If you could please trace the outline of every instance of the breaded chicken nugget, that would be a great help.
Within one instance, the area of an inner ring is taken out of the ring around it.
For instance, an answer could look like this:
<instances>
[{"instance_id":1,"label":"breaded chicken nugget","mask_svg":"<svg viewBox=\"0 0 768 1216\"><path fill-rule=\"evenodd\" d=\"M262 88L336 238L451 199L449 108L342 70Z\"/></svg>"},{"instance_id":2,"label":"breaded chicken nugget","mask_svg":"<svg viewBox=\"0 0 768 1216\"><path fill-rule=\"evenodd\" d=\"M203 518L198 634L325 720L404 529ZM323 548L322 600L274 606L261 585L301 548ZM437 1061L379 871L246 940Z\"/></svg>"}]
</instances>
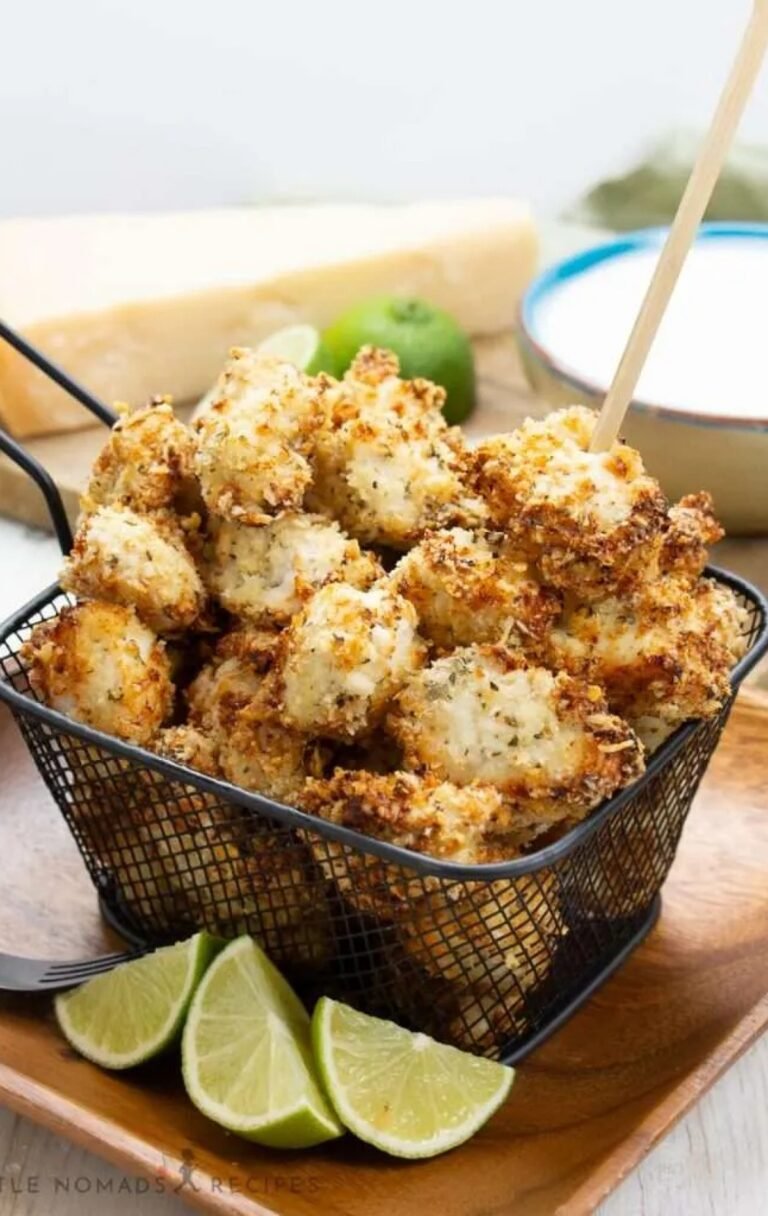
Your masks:
<instances>
[{"instance_id":1,"label":"breaded chicken nugget","mask_svg":"<svg viewBox=\"0 0 768 1216\"><path fill-rule=\"evenodd\" d=\"M204 608L206 600L205 591L194 561L185 545L184 533L176 518L169 511L141 514L124 505L102 506L81 519L71 553L64 563L60 578L61 586L82 598L100 600L133 607L148 626L158 633L176 633L194 625Z\"/></svg>"},{"instance_id":2,"label":"breaded chicken nugget","mask_svg":"<svg viewBox=\"0 0 768 1216\"><path fill-rule=\"evenodd\" d=\"M474 782L494 784L516 805L541 819L544 824L581 818L604 799L639 776L643 769L642 746L624 721L609 713L601 690L563 674L528 665L525 660L502 646L473 646L455 651L414 676L399 695L389 718L389 727L403 746L407 768L430 772L463 786Z\"/></svg>"},{"instance_id":3,"label":"breaded chicken nugget","mask_svg":"<svg viewBox=\"0 0 768 1216\"><path fill-rule=\"evenodd\" d=\"M84 500L85 510L92 510L101 505L123 503L138 511L151 511L169 507L193 475L194 438L191 432L174 414L169 398L157 398L146 407L132 411L125 410L112 429L108 440L95 462Z\"/></svg>"},{"instance_id":4,"label":"breaded chicken nugget","mask_svg":"<svg viewBox=\"0 0 768 1216\"><path fill-rule=\"evenodd\" d=\"M642 575L650 557L657 553L665 527L666 501L656 481L646 473L638 452L617 441L608 452L590 453L588 449L596 415L586 407L574 406L550 415L542 421L527 420L517 431L482 442L473 454L471 483L488 505L492 525L508 532L529 556L539 561L545 580L560 588L576 590L581 596L604 593Z\"/></svg>"},{"instance_id":5,"label":"breaded chicken nugget","mask_svg":"<svg viewBox=\"0 0 768 1216\"><path fill-rule=\"evenodd\" d=\"M482 503L468 491L463 479L467 460L460 431L448 428L441 412L445 391L425 380L401 381L397 358L390 352L363 347L340 385L329 391L324 400L324 423L316 437L314 455L315 477L308 501L313 508L338 519L347 532L362 541L406 549L428 528L481 522L486 511Z\"/></svg>"},{"instance_id":6,"label":"breaded chicken nugget","mask_svg":"<svg viewBox=\"0 0 768 1216\"><path fill-rule=\"evenodd\" d=\"M87 602L63 610L57 618L37 625L20 653L29 667L29 679L36 693L45 703L79 721L133 743L148 744L170 714L174 697L169 665L164 646L131 608L115 604Z\"/></svg>"},{"instance_id":7,"label":"breaded chicken nugget","mask_svg":"<svg viewBox=\"0 0 768 1216\"><path fill-rule=\"evenodd\" d=\"M273 713L259 713L250 708L241 714L231 733L221 739L219 749L220 760L224 774L229 781L246 789L287 804L293 804L311 776L320 777L325 770L329 753L326 744L283 726Z\"/></svg>"},{"instance_id":8,"label":"breaded chicken nugget","mask_svg":"<svg viewBox=\"0 0 768 1216\"><path fill-rule=\"evenodd\" d=\"M280 655L276 669L280 712L285 723L306 734L346 740L366 735L376 726L392 697L425 658L426 646L417 633L416 613L411 604L380 582L365 592L339 582L320 588L280 638Z\"/></svg>"},{"instance_id":9,"label":"breaded chicken nugget","mask_svg":"<svg viewBox=\"0 0 768 1216\"><path fill-rule=\"evenodd\" d=\"M278 717L274 681L269 672L275 654L276 636L263 630L236 630L220 642L212 662L203 669L186 691L191 721L211 737L221 773L232 783L283 802L291 802L310 775L321 775L325 768L327 749L306 735L283 724Z\"/></svg>"},{"instance_id":10,"label":"breaded chicken nugget","mask_svg":"<svg viewBox=\"0 0 768 1216\"><path fill-rule=\"evenodd\" d=\"M213 777L221 777L221 771L218 761L215 739L189 723L165 728L153 739L151 750L158 755ZM156 775L146 769L146 775L153 779Z\"/></svg>"},{"instance_id":11,"label":"breaded chicken nugget","mask_svg":"<svg viewBox=\"0 0 768 1216\"><path fill-rule=\"evenodd\" d=\"M391 585L414 605L418 614L420 632L443 650L474 643L504 641L508 645L535 652L561 608L559 595L541 585L525 560L520 558L500 534L474 534L464 529L454 529L429 533L401 559L390 576Z\"/></svg>"},{"instance_id":12,"label":"breaded chicken nugget","mask_svg":"<svg viewBox=\"0 0 768 1216\"><path fill-rule=\"evenodd\" d=\"M311 476L309 457L312 433L316 429L323 380L312 381L289 363L247 348L233 348L213 395L213 402L195 422L197 445L195 465L206 505L213 514L250 525L264 524L285 510L300 511Z\"/></svg>"},{"instance_id":13,"label":"breaded chicken nugget","mask_svg":"<svg viewBox=\"0 0 768 1216\"><path fill-rule=\"evenodd\" d=\"M241 712L252 704L262 705L264 698L264 677L274 661L277 643L277 634L265 630L243 629L224 635L218 642L212 659L202 669L186 690L190 722L217 740L231 732Z\"/></svg>"},{"instance_id":14,"label":"breaded chicken nugget","mask_svg":"<svg viewBox=\"0 0 768 1216\"><path fill-rule=\"evenodd\" d=\"M694 580L700 576L708 562L708 547L724 537L724 530L716 519L711 495L705 492L685 496L668 510L667 527L660 552L659 567L662 572L685 575Z\"/></svg>"},{"instance_id":15,"label":"breaded chicken nugget","mask_svg":"<svg viewBox=\"0 0 768 1216\"><path fill-rule=\"evenodd\" d=\"M703 578L693 585L688 577L668 575L640 585L632 596L611 598L570 608L549 637L550 662L604 686L610 706L632 721L650 716L668 724L677 724L691 718L707 717L717 713L730 693L729 670L746 648L747 614L728 588Z\"/></svg>"},{"instance_id":16,"label":"breaded chicken nugget","mask_svg":"<svg viewBox=\"0 0 768 1216\"><path fill-rule=\"evenodd\" d=\"M251 527L229 521L220 521L214 525L207 553L206 577L209 586L222 605L234 615L259 624L285 624L316 590L330 581L343 581L353 586L366 588L383 573L377 558L361 550L358 542L345 536L337 523L323 516L307 514L287 514L262 527Z\"/></svg>"}]
</instances>

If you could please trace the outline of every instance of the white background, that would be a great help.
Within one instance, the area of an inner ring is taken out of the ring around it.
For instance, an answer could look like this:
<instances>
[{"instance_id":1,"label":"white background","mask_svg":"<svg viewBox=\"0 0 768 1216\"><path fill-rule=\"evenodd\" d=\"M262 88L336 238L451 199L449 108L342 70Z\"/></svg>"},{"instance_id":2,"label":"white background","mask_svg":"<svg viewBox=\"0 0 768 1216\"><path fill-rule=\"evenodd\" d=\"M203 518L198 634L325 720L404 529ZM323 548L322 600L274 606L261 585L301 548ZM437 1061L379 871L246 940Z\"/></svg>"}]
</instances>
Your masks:
<instances>
[{"instance_id":1,"label":"white background","mask_svg":"<svg viewBox=\"0 0 768 1216\"><path fill-rule=\"evenodd\" d=\"M529 197L545 212L557 211L598 176L625 164L671 125L704 126L749 9L747 0L287 0L0 0L0 130L0 214L193 206L281 197L382 198L515 192ZM761 84L743 128L744 137L768 141L768 77Z\"/></svg>"}]
</instances>

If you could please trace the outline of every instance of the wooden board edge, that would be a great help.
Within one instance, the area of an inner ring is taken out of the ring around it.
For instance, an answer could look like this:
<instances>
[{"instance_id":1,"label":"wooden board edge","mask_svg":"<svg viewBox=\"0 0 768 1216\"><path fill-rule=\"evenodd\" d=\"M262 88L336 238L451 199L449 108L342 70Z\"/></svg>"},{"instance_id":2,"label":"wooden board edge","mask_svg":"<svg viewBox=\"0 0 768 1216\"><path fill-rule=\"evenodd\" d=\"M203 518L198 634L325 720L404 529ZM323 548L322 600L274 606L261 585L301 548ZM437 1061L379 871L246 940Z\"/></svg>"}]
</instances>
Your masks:
<instances>
[{"instance_id":1,"label":"wooden board edge","mask_svg":"<svg viewBox=\"0 0 768 1216\"><path fill-rule=\"evenodd\" d=\"M768 993L749 1012L717 1047L703 1064L687 1075L665 1100L655 1107L640 1124L630 1138L617 1145L587 1181L565 1202L556 1209L554 1216L592 1216L599 1204L605 1201L644 1159L744 1053L760 1038L768 1022Z\"/></svg>"},{"instance_id":2,"label":"wooden board edge","mask_svg":"<svg viewBox=\"0 0 768 1216\"><path fill-rule=\"evenodd\" d=\"M22 1076L0 1062L0 1103L18 1115L91 1152L119 1168L126 1168L151 1181L161 1178L167 1185L167 1197L174 1196L173 1187L182 1180L180 1160L170 1160L146 1141L130 1134L114 1123L93 1114L75 1101L40 1083ZM203 1212L236 1216L282 1216L276 1209L264 1206L250 1196L228 1193L224 1196L211 1187L177 1196L187 1204ZM205 1178L203 1172L198 1169L197 1174Z\"/></svg>"}]
</instances>

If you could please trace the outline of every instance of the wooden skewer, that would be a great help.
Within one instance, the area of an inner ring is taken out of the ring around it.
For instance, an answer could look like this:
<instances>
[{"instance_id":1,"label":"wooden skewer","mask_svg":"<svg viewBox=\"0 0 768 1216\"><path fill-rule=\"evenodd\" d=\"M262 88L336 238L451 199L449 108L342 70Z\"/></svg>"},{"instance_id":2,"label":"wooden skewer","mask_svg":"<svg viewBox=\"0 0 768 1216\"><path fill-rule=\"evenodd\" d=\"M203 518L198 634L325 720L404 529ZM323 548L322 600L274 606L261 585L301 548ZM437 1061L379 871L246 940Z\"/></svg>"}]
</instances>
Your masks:
<instances>
[{"instance_id":1,"label":"wooden skewer","mask_svg":"<svg viewBox=\"0 0 768 1216\"><path fill-rule=\"evenodd\" d=\"M632 400L640 375L684 263L695 237L763 60L768 40L768 0L755 0L751 17L714 115L710 129L701 148L612 383L607 393L593 433L590 448L592 452L608 450L618 435L626 412Z\"/></svg>"}]
</instances>

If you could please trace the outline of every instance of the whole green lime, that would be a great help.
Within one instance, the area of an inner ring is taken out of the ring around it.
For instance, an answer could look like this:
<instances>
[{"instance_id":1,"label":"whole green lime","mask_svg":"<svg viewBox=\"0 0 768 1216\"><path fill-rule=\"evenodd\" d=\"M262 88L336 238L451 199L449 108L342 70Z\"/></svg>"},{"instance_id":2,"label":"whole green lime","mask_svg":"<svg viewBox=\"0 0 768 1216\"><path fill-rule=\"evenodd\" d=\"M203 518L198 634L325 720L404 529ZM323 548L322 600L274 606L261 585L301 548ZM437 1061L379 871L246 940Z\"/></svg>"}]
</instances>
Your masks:
<instances>
[{"instance_id":1,"label":"whole green lime","mask_svg":"<svg viewBox=\"0 0 768 1216\"><path fill-rule=\"evenodd\" d=\"M476 383L473 351L468 336L449 314L415 298L379 297L365 301L344 313L322 335L323 344L333 359L337 376L344 373L362 345L373 345L391 350L399 357L403 378L423 377L446 388L447 397L443 412L448 422L454 424L462 422L471 414L476 402Z\"/></svg>"}]
</instances>

